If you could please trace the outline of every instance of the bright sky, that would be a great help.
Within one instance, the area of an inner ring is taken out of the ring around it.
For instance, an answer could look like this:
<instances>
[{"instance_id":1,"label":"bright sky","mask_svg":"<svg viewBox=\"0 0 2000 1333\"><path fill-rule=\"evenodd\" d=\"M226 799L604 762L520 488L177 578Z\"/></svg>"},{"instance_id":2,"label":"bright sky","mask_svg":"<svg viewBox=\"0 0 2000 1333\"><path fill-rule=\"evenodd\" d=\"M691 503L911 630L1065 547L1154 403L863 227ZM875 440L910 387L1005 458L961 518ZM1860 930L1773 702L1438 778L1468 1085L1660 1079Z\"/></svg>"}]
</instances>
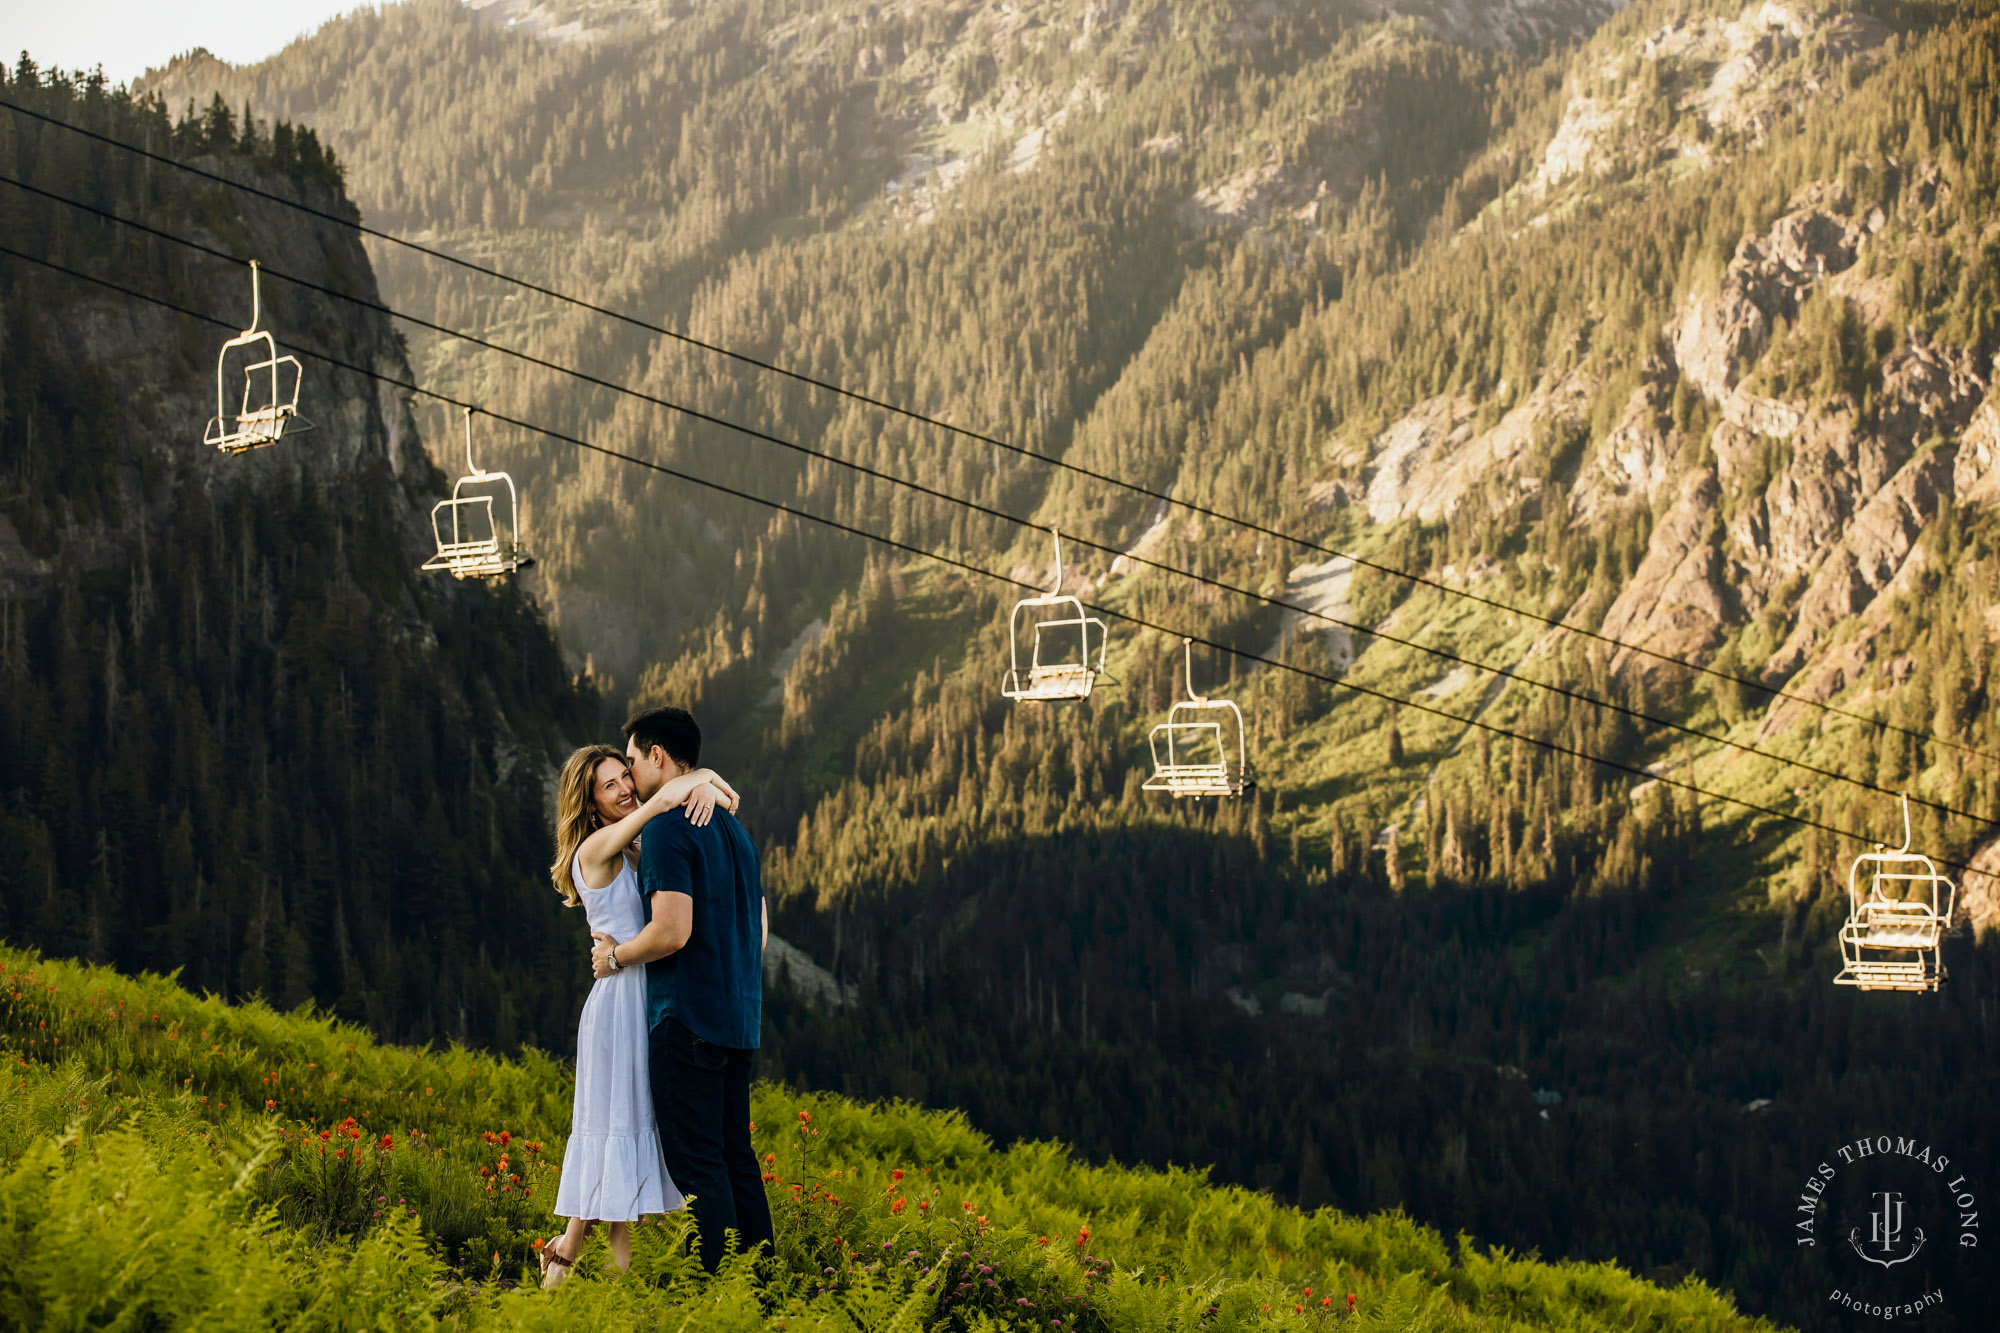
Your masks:
<instances>
[{"instance_id":1,"label":"bright sky","mask_svg":"<svg viewBox=\"0 0 2000 1333\"><path fill-rule=\"evenodd\" d=\"M10 68L24 48L39 66L74 70L101 66L112 82L125 82L193 47L204 46L221 59L234 63L252 62L276 53L293 38L316 29L326 19L359 7L362 0L268 0L264 3L246 3L242 0L0 0L0 54Z\"/></svg>"}]
</instances>

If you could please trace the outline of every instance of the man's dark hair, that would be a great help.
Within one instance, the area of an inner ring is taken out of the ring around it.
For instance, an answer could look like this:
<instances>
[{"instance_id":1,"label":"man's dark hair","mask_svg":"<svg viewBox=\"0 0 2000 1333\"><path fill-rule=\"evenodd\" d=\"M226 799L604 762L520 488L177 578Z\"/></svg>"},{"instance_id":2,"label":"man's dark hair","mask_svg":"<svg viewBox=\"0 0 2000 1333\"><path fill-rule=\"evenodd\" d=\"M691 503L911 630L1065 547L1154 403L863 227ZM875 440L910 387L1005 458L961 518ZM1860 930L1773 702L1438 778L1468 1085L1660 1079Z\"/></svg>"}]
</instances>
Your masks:
<instances>
[{"instance_id":1,"label":"man's dark hair","mask_svg":"<svg viewBox=\"0 0 2000 1333\"><path fill-rule=\"evenodd\" d=\"M631 716L624 725L623 731L628 742L636 740L642 752L659 745L674 762L693 770L700 765L701 732L691 713L684 708L667 706L643 710Z\"/></svg>"}]
</instances>

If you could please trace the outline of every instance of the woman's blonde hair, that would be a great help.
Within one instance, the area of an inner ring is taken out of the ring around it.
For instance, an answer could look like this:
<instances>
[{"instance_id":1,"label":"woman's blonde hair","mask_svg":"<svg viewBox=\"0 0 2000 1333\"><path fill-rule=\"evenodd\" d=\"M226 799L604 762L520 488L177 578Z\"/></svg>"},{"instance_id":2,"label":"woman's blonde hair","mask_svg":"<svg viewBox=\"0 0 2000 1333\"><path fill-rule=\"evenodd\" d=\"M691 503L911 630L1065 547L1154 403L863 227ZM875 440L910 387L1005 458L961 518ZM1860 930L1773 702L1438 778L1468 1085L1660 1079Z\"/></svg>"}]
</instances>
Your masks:
<instances>
[{"instance_id":1,"label":"woman's blonde hair","mask_svg":"<svg viewBox=\"0 0 2000 1333\"><path fill-rule=\"evenodd\" d=\"M574 885L572 863L579 847L602 823L594 798L596 769L607 759L626 765L626 756L616 748L602 743L578 748L565 763L558 781L555 837L557 856L550 869L555 890L564 897L566 906L579 906L581 899Z\"/></svg>"}]
</instances>

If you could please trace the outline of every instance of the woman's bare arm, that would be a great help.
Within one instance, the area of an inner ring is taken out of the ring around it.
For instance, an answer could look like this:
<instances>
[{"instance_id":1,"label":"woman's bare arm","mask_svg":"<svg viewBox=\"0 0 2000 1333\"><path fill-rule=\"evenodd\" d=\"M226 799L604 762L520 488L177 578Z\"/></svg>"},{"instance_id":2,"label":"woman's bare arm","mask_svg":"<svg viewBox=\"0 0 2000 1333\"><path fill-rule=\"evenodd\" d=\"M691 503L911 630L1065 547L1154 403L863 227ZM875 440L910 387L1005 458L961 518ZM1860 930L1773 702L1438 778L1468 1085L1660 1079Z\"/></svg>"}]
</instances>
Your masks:
<instances>
[{"instance_id":1,"label":"woman's bare arm","mask_svg":"<svg viewBox=\"0 0 2000 1333\"><path fill-rule=\"evenodd\" d=\"M616 861L652 818L687 803L690 797L706 788L711 791L710 807L714 804L715 786L726 787L712 770L698 769L670 780L631 814L592 833L579 847L576 855L586 887L601 888L610 884L616 873ZM733 790L725 794L733 798Z\"/></svg>"}]
</instances>

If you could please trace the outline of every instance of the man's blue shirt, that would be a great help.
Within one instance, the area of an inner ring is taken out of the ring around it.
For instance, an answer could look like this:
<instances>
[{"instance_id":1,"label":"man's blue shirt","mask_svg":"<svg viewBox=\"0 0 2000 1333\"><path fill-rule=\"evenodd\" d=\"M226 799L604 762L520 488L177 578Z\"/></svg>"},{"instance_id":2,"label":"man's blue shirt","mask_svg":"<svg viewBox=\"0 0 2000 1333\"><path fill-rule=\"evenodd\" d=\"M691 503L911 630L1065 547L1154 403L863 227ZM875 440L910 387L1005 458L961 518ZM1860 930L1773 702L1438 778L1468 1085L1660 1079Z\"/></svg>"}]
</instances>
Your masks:
<instances>
[{"instance_id":1,"label":"man's blue shirt","mask_svg":"<svg viewBox=\"0 0 2000 1333\"><path fill-rule=\"evenodd\" d=\"M716 1046L751 1050L759 1047L761 1022L762 895L759 862L754 846L731 814L717 807L708 826L696 829L678 809L654 818L641 833L640 888L647 921L652 920L652 895L663 892L685 893L693 900L691 936L681 950L648 964L649 1026L655 1026L673 1016L700 1038Z\"/></svg>"}]
</instances>

